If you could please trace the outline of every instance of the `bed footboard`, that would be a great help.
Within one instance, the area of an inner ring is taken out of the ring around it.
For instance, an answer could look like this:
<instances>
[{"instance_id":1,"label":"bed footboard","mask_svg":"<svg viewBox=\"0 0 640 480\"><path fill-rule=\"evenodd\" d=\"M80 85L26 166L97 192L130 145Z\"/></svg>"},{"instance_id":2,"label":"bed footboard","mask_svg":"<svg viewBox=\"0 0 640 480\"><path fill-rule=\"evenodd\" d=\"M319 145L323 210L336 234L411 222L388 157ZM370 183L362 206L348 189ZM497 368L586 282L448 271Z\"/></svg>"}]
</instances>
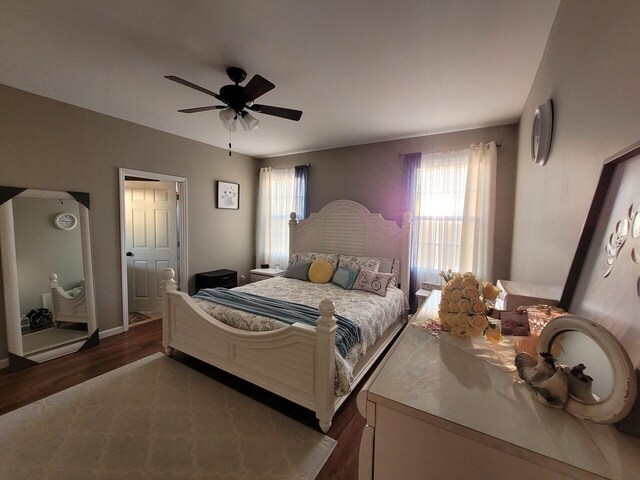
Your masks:
<instances>
[{"instance_id":1,"label":"bed footboard","mask_svg":"<svg viewBox=\"0 0 640 480\"><path fill-rule=\"evenodd\" d=\"M330 428L335 409L334 379L335 375L335 338L337 326L334 316L335 306L330 299L321 300L319 307L320 315L316 327L297 323L275 331L253 332L231 327L209 316L196 305L186 293L177 291L173 268L163 269L161 286L163 293L163 345L168 355L176 349L244 379L316 412L321 429L325 432Z\"/></svg>"},{"instance_id":2,"label":"bed footboard","mask_svg":"<svg viewBox=\"0 0 640 480\"><path fill-rule=\"evenodd\" d=\"M86 290L83 282L81 292L75 296L71 296L61 288L56 273L51 273L49 277L50 283L51 305L52 306L53 320L58 324L61 322L84 323L88 323L88 318L86 296Z\"/></svg>"}]
</instances>

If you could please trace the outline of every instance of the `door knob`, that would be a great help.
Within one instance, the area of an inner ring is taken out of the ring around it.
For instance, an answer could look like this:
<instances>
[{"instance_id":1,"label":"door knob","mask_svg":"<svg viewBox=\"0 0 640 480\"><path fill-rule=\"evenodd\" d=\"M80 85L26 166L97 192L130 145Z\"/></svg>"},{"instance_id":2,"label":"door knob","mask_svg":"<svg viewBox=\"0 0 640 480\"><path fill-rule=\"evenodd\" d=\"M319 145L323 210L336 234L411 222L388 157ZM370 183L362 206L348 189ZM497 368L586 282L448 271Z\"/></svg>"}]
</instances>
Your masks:
<instances>
[{"instance_id":1,"label":"door knob","mask_svg":"<svg viewBox=\"0 0 640 480\"><path fill-rule=\"evenodd\" d=\"M134 255L134 253L132 252L126 252L126 256L131 257L135 256Z\"/></svg>"}]
</instances>

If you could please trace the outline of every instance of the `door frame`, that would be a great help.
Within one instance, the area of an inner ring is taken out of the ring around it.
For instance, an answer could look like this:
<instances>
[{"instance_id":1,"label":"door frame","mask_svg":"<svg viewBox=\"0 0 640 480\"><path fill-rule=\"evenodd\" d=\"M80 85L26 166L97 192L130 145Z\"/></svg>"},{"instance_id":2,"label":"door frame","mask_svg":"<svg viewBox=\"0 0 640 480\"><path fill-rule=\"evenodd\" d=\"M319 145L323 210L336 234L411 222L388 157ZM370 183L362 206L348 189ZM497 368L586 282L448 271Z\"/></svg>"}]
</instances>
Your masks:
<instances>
[{"instance_id":1,"label":"door frame","mask_svg":"<svg viewBox=\"0 0 640 480\"><path fill-rule=\"evenodd\" d=\"M187 223L188 219L187 198L187 179L183 177L123 168L119 168L119 197L120 219L120 241L121 271L123 326L123 332L129 331L128 314L128 282L127 273L125 209L125 177L135 177L140 180L154 180L168 182L176 182L179 197L180 213L178 217L178 233L179 237L178 255L179 263L178 272L179 284L178 289L185 292L188 284L188 232Z\"/></svg>"}]
</instances>

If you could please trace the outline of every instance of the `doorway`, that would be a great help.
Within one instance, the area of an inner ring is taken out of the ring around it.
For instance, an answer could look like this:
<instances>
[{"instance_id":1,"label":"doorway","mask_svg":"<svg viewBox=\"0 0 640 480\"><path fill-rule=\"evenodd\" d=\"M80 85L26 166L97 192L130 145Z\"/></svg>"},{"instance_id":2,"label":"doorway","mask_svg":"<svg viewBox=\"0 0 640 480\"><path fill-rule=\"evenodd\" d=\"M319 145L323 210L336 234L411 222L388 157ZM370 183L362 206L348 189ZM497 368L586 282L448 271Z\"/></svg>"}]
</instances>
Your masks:
<instances>
[{"instance_id":1,"label":"doorway","mask_svg":"<svg viewBox=\"0 0 640 480\"><path fill-rule=\"evenodd\" d=\"M132 324L140 324L159 319L162 311L162 301L160 287L162 268L173 268L176 272L176 280L181 291L182 279L187 279L186 202L186 178L126 169L120 169L120 214L123 317L123 331L127 331Z\"/></svg>"}]
</instances>

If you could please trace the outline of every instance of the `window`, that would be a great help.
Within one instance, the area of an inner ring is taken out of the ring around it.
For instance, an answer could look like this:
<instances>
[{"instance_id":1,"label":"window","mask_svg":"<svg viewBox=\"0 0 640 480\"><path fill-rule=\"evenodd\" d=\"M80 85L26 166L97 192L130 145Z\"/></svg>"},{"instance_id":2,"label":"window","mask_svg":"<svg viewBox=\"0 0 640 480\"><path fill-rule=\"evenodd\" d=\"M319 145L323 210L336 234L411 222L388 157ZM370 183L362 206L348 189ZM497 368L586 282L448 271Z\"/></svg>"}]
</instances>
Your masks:
<instances>
[{"instance_id":1,"label":"window","mask_svg":"<svg viewBox=\"0 0 640 480\"><path fill-rule=\"evenodd\" d=\"M295 212L298 220L304 219L306 215L308 166L280 168L264 168L260 170L258 208L256 261L258 265L268 264L272 267L279 265L283 268L287 265L289 256L289 221L291 212Z\"/></svg>"},{"instance_id":2,"label":"window","mask_svg":"<svg viewBox=\"0 0 640 480\"><path fill-rule=\"evenodd\" d=\"M493 142L488 145L473 146L469 149L442 152L409 154L405 156L407 179L407 200L413 219L411 263L413 290L423 281L440 284L439 272L450 268L455 271L472 271L484 280L492 280L495 180L496 148Z\"/></svg>"}]
</instances>

